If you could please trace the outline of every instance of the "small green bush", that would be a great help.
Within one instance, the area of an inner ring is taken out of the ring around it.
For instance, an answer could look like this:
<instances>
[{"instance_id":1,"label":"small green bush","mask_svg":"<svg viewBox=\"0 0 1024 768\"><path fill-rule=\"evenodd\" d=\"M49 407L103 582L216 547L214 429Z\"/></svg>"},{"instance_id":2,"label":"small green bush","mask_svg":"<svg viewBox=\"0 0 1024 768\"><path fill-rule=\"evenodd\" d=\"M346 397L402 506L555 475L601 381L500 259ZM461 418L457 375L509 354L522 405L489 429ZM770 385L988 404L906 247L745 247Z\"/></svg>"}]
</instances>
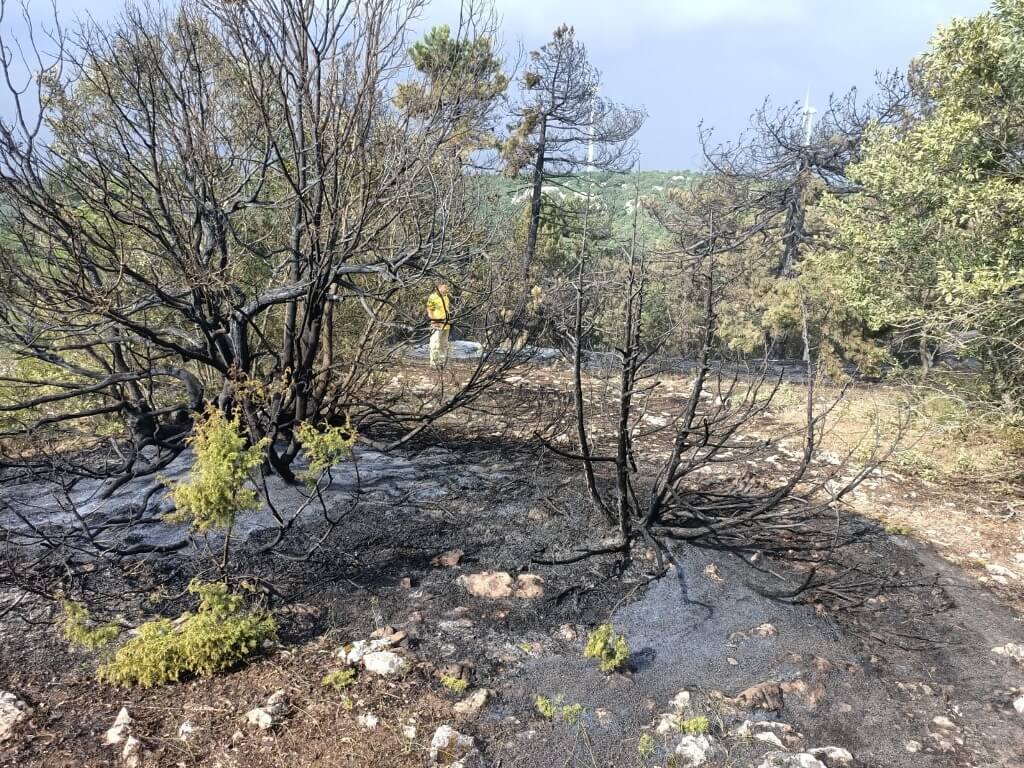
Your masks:
<instances>
[{"instance_id":1,"label":"small green bush","mask_svg":"<svg viewBox=\"0 0 1024 768\"><path fill-rule=\"evenodd\" d=\"M296 431L296 435L309 461L308 481L314 483L324 471L350 458L358 436L350 421L346 420L346 424L341 426L327 427L321 431L308 422L301 423Z\"/></svg>"},{"instance_id":2,"label":"small green bush","mask_svg":"<svg viewBox=\"0 0 1024 768\"><path fill-rule=\"evenodd\" d=\"M140 626L138 634L118 649L113 659L99 668L97 675L100 680L123 687L138 685L145 688L178 681L187 676L208 676L231 667L251 656L265 640L275 638L277 626L272 616L264 610L246 608L244 598L223 583L193 581L188 590L200 598L199 612L182 614L179 627L166 618L149 621Z\"/></svg>"},{"instance_id":3,"label":"small green bush","mask_svg":"<svg viewBox=\"0 0 1024 768\"><path fill-rule=\"evenodd\" d=\"M119 626L112 623L97 627L90 626L91 618L87 609L79 603L65 600L60 603L64 614L63 629L64 638L73 646L90 650L94 650L104 647L117 638L121 631Z\"/></svg>"},{"instance_id":4,"label":"small green bush","mask_svg":"<svg viewBox=\"0 0 1024 768\"><path fill-rule=\"evenodd\" d=\"M695 716L679 722L678 726L680 731L686 734L693 736L708 734L710 727L709 719L705 716Z\"/></svg>"},{"instance_id":5,"label":"small green bush","mask_svg":"<svg viewBox=\"0 0 1024 768\"><path fill-rule=\"evenodd\" d=\"M535 700L535 705L539 714L546 719L552 720L556 717L557 711L555 704L548 698L539 694Z\"/></svg>"},{"instance_id":6,"label":"small green bush","mask_svg":"<svg viewBox=\"0 0 1024 768\"><path fill-rule=\"evenodd\" d=\"M173 484L171 494L177 510L166 518L175 522L188 522L198 531L205 532L211 529L229 529L239 513L258 509L259 497L255 489L245 487L252 471L261 463L267 439L248 447L248 439L243 435L238 413L229 419L218 409L211 407L189 441L195 455L195 463L187 482Z\"/></svg>"},{"instance_id":7,"label":"small green bush","mask_svg":"<svg viewBox=\"0 0 1024 768\"><path fill-rule=\"evenodd\" d=\"M460 694L466 691L468 687L468 681L463 678L445 675L440 678L440 680L443 686L454 693Z\"/></svg>"},{"instance_id":8,"label":"small green bush","mask_svg":"<svg viewBox=\"0 0 1024 768\"><path fill-rule=\"evenodd\" d=\"M354 683L356 678L356 670L350 667L344 667L333 671L324 676L321 683L325 687L330 687L336 692L340 693L346 688Z\"/></svg>"},{"instance_id":9,"label":"small green bush","mask_svg":"<svg viewBox=\"0 0 1024 768\"><path fill-rule=\"evenodd\" d=\"M564 704L562 695L556 696L554 700L538 694L535 699L535 706L539 714L547 720L560 720L566 723L574 725L580 722L585 712L583 705L578 703L570 704Z\"/></svg>"},{"instance_id":10,"label":"small green bush","mask_svg":"<svg viewBox=\"0 0 1024 768\"><path fill-rule=\"evenodd\" d=\"M598 659L601 671L608 673L623 669L630 654L630 648L624 637L616 633L609 622L601 625L589 634L584 651L585 657Z\"/></svg>"},{"instance_id":11,"label":"small green bush","mask_svg":"<svg viewBox=\"0 0 1024 768\"><path fill-rule=\"evenodd\" d=\"M656 747L654 738L649 733L645 733L640 736L637 745L637 751L640 757L645 760L654 754Z\"/></svg>"}]
</instances>

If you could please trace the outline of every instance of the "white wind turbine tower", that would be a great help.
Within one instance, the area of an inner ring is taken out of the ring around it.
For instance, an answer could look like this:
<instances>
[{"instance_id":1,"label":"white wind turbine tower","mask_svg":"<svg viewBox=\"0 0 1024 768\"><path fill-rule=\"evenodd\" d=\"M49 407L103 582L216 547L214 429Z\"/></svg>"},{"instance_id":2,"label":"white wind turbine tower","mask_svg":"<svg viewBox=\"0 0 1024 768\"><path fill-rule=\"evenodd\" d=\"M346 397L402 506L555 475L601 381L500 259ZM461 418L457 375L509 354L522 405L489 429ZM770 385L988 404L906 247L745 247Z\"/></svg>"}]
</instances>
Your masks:
<instances>
[{"instance_id":1,"label":"white wind turbine tower","mask_svg":"<svg viewBox=\"0 0 1024 768\"><path fill-rule=\"evenodd\" d=\"M810 103L810 94L808 88L805 99L805 104L802 113L803 118L804 144L806 146L810 144L814 123L814 118L817 111Z\"/></svg>"},{"instance_id":2,"label":"white wind turbine tower","mask_svg":"<svg viewBox=\"0 0 1024 768\"><path fill-rule=\"evenodd\" d=\"M587 153L587 173L592 174L595 170L594 165L595 147L594 143L595 127L594 123L596 114L595 110L596 106L597 88L592 89L591 97L591 101L588 148Z\"/></svg>"}]
</instances>

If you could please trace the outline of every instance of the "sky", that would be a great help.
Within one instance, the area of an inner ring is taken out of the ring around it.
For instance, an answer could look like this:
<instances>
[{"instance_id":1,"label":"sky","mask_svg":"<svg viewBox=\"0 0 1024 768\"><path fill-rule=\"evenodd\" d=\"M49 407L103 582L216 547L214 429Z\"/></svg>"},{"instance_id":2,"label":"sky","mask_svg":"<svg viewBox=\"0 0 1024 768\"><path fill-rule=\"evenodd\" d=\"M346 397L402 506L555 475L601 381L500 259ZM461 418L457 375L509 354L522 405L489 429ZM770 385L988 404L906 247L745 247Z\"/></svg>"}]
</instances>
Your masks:
<instances>
[{"instance_id":1,"label":"sky","mask_svg":"<svg viewBox=\"0 0 1024 768\"><path fill-rule=\"evenodd\" d=\"M987 0L493 0L502 26L502 46L510 60L516 60L518 51L535 49L548 40L553 29L563 22L573 25L603 76L603 96L618 101L647 108L649 117L638 139L641 168L669 170L699 168L698 125L702 122L723 141L737 138L747 124L750 113L767 98L779 104L803 100L809 90L812 103L823 106L831 93L843 93L853 86L869 93L877 72L905 68L914 56L924 51L937 26L954 17L975 15L991 7ZM117 11L122 0L55 0L61 16L72 16L85 11L100 19ZM434 24L457 21L459 0L432 0L420 22L425 29ZM43 10L49 3L36 0L30 5Z\"/></svg>"}]
</instances>

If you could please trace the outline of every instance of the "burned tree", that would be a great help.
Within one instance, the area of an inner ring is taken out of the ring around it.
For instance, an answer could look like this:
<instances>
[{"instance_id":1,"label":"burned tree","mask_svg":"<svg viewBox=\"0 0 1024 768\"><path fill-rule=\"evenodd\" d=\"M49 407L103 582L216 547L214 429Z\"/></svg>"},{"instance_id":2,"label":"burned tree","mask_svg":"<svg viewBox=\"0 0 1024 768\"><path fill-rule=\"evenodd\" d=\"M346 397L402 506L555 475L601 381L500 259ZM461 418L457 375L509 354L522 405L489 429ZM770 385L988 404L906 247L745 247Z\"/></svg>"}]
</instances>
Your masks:
<instances>
[{"instance_id":1,"label":"burned tree","mask_svg":"<svg viewBox=\"0 0 1024 768\"><path fill-rule=\"evenodd\" d=\"M477 394L508 359L485 355L466 384L426 411L399 407L368 385L383 362L396 360L405 346L394 330L408 330L399 307L402 292L445 271L469 270L482 253L480 230L465 191L462 151L468 126L482 123L494 100L459 90L423 91L415 109L398 109L393 99L415 75L408 52L409 22L422 8L417 0L225 3L196 1L164 10L129 8L110 27L92 23L56 34L57 53L24 63L11 42L3 46L3 63L15 110L0 126L0 194L3 200L0 263L5 274L1 343L13 361L4 371L3 427L11 462L27 462L22 437L66 444L65 468L125 479L165 467L183 448L192 416L212 401L225 413L239 411L250 442L264 444L267 466L288 479L301 445L295 432L301 423L337 424L349 414L414 432ZM490 46L478 10L465 6L466 26L450 35L449 44L478 56ZM430 59L431 81L473 78L459 55ZM489 94L500 86L493 57L484 56Z\"/></svg>"},{"instance_id":2,"label":"burned tree","mask_svg":"<svg viewBox=\"0 0 1024 768\"><path fill-rule=\"evenodd\" d=\"M580 252L576 282L573 390L575 417L572 429L559 436L546 435L547 445L559 456L579 463L587 495L606 522L601 542L537 558L540 562L567 563L598 555L615 555L620 569L627 566L637 545L652 547L662 568L673 556L670 542L677 541L758 557L779 554L809 563L809 574L797 592L819 585L834 550L858 537L863 527L836 514L837 505L876 466L873 458L859 468L814 467L831 404L818 397L811 335L803 333L807 393L803 430L766 436L757 433L756 421L767 413L784 377L734 358L719 334L719 320L746 271L752 270L772 223L757 203L757 191L737 186L734 181L710 175L694 187L676 192L667 203L649 201L647 206L667 234L653 250L638 235L638 214L634 219L632 240L623 246L624 272L614 283L588 268L586 248ZM586 330L597 287L605 295L614 289L622 329L610 368L585 370ZM671 365L661 354L672 335L685 335L694 354L684 396L666 392ZM681 314L669 333L649 333L647 295L657 285L668 285ZM782 443L787 461L776 476L756 476L748 465ZM603 415L584 394L584 377L611 402L611 413Z\"/></svg>"},{"instance_id":3,"label":"burned tree","mask_svg":"<svg viewBox=\"0 0 1024 768\"><path fill-rule=\"evenodd\" d=\"M530 198L529 221L524 260L524 273L528 272L535 258L545 202L545 186L564 186L583 172L628 170L633 164L633 139L646 117L643 110L621 106L599 96L600 74L589 61L585 46L577 40L572 27L562 25L554 31L552 40L530 55L529 67L522 77L523 102L515 114L516 120L504 150L509 175L516 176L525 170L530 173Z\"/></svg>"}]
</instances>

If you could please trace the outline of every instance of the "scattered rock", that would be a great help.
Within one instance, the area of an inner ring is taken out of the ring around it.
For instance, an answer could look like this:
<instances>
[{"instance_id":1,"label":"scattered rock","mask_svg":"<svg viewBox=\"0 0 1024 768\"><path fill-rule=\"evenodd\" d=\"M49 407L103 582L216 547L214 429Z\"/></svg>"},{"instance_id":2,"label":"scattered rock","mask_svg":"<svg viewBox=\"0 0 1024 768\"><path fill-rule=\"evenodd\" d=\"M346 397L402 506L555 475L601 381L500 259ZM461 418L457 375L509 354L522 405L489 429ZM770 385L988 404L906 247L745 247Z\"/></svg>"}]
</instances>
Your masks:
<instances>
[{"instance_id":1,"label":"scattered rock","mask_svg":"<svg viewBox=\"0 0 1024 768\"><path fill-rule=\"evenodd\" d=\"M852 768L854 759L851 753L845 749L834 746L829 746L808 750L808 753L820 761L828 768Z\"/></svg>"},{"instance_id":2,"label":"scattered rock","mask_svg":"<svg viewBox=\"0 0 1024 768\"><path fill-rule=\"evenodd\" d=\"M767 711L780 711L784 706L784 696L782 687L778 682L768 681L750 687L742 692L732 700L739 706L746 709L761 709Z\"/></svg>"},{"instance_id":3,"label":"scattered rock","mask_svg":"<svg viewBox=\"0 0 1024 768\"><path fill-rule=\"evenodd\" d=\"M539 576L532 574L521 574L517 577L515 597L521 599L536 599L542 597L544 593L543 584L543 579Z\"/></svg>"},{"instance_id":4,"label":"scattered rock","mask_svg":"<svg viewBox=\"0 0 1024 768\"><path fill-rule=\"evenodd\" d=\"M915 740L910 740L905 743L904 747L907 752L912 753L916 753L921 751L923 747L921 743Z\"/></svg>"},{"instance_id":5,"label":"scattered rock","mask_svg":"<svg viewBox=\"0 0 1024 768\"><path fill-rule=\"evenodd\" d=\"M342 648L337 655L345 660L347 664L354 665L360 663L366 655L391 648L392 644L388 638L381 637L365 640L359 640Z\"/></svg>"},{"instance_id":6,"label":"scattered rock","mask_svg":"<svg viewBox=\"0 0 1024 768\"><path fill-rule=\"evenodd\" d=\"M936 716L932 720L929 732L929 737L940 752L954 752L959 747L964 745L964 740L957 725L946 716Z\"/></svg>"},{"instance_id":7,"label":"scattered rock","mask_svg":"<svg viewBox=\"0 0 1024 768\"><path fill-rule=\"evenodd\" d=\"M408 664L405 658L394 652L390 651L376 651L365 655L362 659L363 667L369 672L381 676L390 676L398 674L405 670Z\"/></svg>"},{"instance_id":8,"label":"scattered rock","mask_svg":"<svg viewBox=\"0 0 1024 768\"><path fill-rule=\"evenodd\" d=\"M792 726L786 723L774 721L764 721L746 720L734 730L735 736L763 741L781 748L794 747L800 744L803 739L803 735L797 732Z\"/></svg>"},{"instance_id":9,"label":"scattered rock","mask_svg":"<svg viewBox=\"0 0 1024 768\"><path fill-rule=\"evenodd\" d=\"M574 627L569 624L562 624L555 634L555 638L567 642L575 642L578 636Z\"/></svg>"},{"instance_id":10,"label":"scattered rock","mask_svg":"<svg viewBox=\"0 0 1024 768\"><path fill-rule=\"evenodd\" d=\"M442 725L435 732L432 738L430 748L430 765L439 767L444 766L448 768L482 768L483 764L480 754L475 745L473 738L463 734L448 725Z\"/></svg>"},{"instance_id":11,"label":"scattered rock","mask_svg":"<svg viewBox=\"0 0 1024 768\"><path fill-rule=\"evenodd\" d=\"M365 713L358 715L357 722L360 726L368 730L375 730L379 722L379 717L372 713Z\"/></svg>"},{"instance_id":12,"label":"scattered rock","mask_svg":"<svg viewBox=\"0 0 1024 768\"><path fill-rule=\"evenodd\" d=\"M722 580L718 566L715 564L709 564L703 569L704 576L709 580L713 582L721 582Z\"/></svg>"},{"instance_id":13,"label":"scattered rock","mask_svg":"<svg viewBox=\"0 0 1024 768\"><path fill-rule=\"evenodd\" d=\"M188 741L194 734L196 730L195 726L190 721L186 721L181 724L177 730L178 738L182 741Z\"/></svg>"},{"instance_id":14,"label":"scattered rock","mask_svg":"<svg viewBox=\"0 0 1024 768\"><path fill-rule=\"evenodd\" d=\"M31 709L26 702L20 699L13 693L6 691L0 691L0 742L8 740L12 736L16 726L31 714Z\"/></svg>"},{"instance_id":15,"label":"scattered rock","mask_svg":"<svg viewBox=\"0 0 1024 768\"><path fill-rule=\"evenodd\" d=\"M758 768L826 768L828 767L813 755L809 753L791 753L778 751L769 753L765 756L763 761Z\"/></svg>"},{"instance_id":16,"label":"scattered rock","mask_svg":"<svg viewBox=\"0 0 1024 768\"><path fill-rule=\"evenodd\" d=\"M268 730L279 724L288 712L289 708L284 690L280 688L271 695L263 706L255 708L246 713L246 721L260 730Z\"/></svg>"},{"instance_id":17,"label":"scattered rock","mask_svg":"<svg viewBox=\"0 0 1024 768\"><path fill-rule=\"evenodd\" d=\"M1013 708L1020 714L1024 714L1024 695L1020 695L1015 698L1012 703Z\"/></svg>"},{"instance_id":18,"label":"scattered rock","mask_svg":"<svg viewBox=\"0 0 1024 768\"><path fill-rule=\"evenodd\" d=\"M370 639L379 639L391 635L395 631L393 627L389 625L385 625L387 626L379 627L372 631L370 635Z\"/></svg>"},{"instance_id":19,"label":"scattered rock","mask_svg":"<svg viewBox=\"0 0 1024 768\"><path fill-rule=\"evenodd\" d=\"M678 759L677 764L683 768L695 768L703 765L716 756L718 750L713 738L704 734L695 736L689 735L682 737L675 750L675 754Z\"/></svg>"},{"instance_id":20,"label":"scattered rock","mask_svg":"<svg viewBox=\"0 0 1024 768\"><path fill-rule=\"evenodd\" d=\"M464 699L452 706L455 713L467 719L476 717L486 704L489 697L489 690L482 688L476 690Z\"/></svg>"},{"instance_id":21,"label":"scattered rock","mask_svg":"<svg viewBox=\"0 0 1024 768\"><path fill-rule=\"evenodd\" d=\"M738 660L733 657L727 657L727 663L731 666L736 666L739 664Z\"/></svg>"},{"instance_id":22,"label":"scattered rock","mask_svg":"<svg viewBox=\"0 0 1024 768\"><path fill-rule=\"evenodd\" d=\"M1010 658L1024 664L1024 645L1013 643L1005 644L1007 645L992 648L992 652L998 655Z\"/></svg>"},{"instance_id":23,"label":"scattered rock","mask_svg":"<svg viewBox=\"0 0 1024 768\"><path fill-rule=\"evenodd\" d=\"M405 738L411 741L416 739L418 733L417 728L415 724L410 723L402 726L402 733Z\"/></svg>"},{"instance_id":24,"label":"scattered rock","mask_svg":"<svg viewBox=\"0 0 1024 768\"><path fill-rule=\"evenodd\" d=\"M456 567L465 553L462 549L454 549L445 552L435 557L431 561L431 565L435 567Z\"/></svg>"},{"instance_id":25,"label":"scattered rock","mask_svg":"<svg viewBox=\"0 0 1024 768\"><path fill-rule=\"evenodd\" d=\"M680 717L675 713L666 713L660 715L655 730L657 734L662 736L677 732L679 728Z\"/></svg>"},{"instance_id":26,"label":"scattered rock","mask_svg":"<svg viewBox=\"0 0 1024 768\"><path fill-rule=\"evenodd\" d=\"M122 744L130 734L130 726L133 721L126 708L122 707L116 717L112 726L105 732L104 743L109 746L113 746Z\"/></svg>"},{"instance_id":27,"label":"scattered rock","mask_svg":"<svg viewBox=\"0 0 1024 768\"><path fill-rule=\"evenodd\" d=\"M142 764L142 748L141 741L134 736L129 735L125 741L121 756L126 768L139 768Z\"/></svg>"},{"instance_id":28,"label":"scattered rock","mask_svg":"<svg viewBox=\"0 0 1024 768\"><path fill-rule=\"evenodd\" d=\"M266 709L259 707L247 712L246 719L248 724L256 727L260 730L268 730L274 727L274 718Z\"/></svg>"},{"instance_id":29,"label":"scattered rock","mask_svg":"<svg viewBox=\"0 0 1024 768\"><path fill-rule=\"evenodd\" d=\"M732 632L726 640L730 643L737 643L752 638L757 638L766 639L777 635L778 631L775 625L766 622L756 627L747 630Z\"/></svg>"},{"instance_id":30,"label":"scattered rock","mask_svg":"<svg viewBox=\"0 0 1024 768\"><path fill-rule=\"evenodd\" d=\"M456 581L467 590L473 596L490 599L498 599L510 597L513 592L513 579L507 572L486 571L474 574L462 574Z\"/></svg>"},{"instance_id":31,"label":"scattered rock","mask_svg":"<svg viewBox=\"0 0 1024 768\"><path fill-rule=\"evenodd\" d=\"M689 708L691 700L691 695L689 691L683 690L678 693L671 701L671 705L674 711L678 713L682 713Z\"/></svg>"}]
</instances>

